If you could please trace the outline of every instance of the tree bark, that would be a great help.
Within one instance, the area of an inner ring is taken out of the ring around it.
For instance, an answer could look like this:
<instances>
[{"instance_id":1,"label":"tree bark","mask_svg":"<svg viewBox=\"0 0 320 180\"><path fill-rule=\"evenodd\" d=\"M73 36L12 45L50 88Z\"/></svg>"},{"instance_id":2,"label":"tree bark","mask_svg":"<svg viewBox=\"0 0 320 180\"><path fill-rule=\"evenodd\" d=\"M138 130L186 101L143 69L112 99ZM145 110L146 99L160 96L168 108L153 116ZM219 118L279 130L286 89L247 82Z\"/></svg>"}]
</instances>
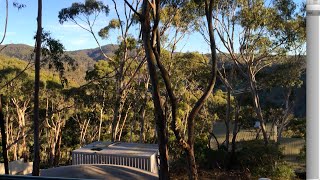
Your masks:
<instances>
[{"instance_id":1,"label":"tree bark","mask_svg":"<svg viewBox=\"0 0 320 180\"><path fill-rule=\"evenodd\" d=\"M233 130L232 144L232 148L231 150L232 154L234 154L236 149L236 138L240 128L238 127L239 125L238 126L239 120L239 105L236 105L235 114L235 120Z\"/></svg>"},{"instance_id":2,"label":"tree bark","mask_svg":"<svg viewBox=\"0 0 320 180\"><path fill-rule=\"evenodd\" d=\"M187 155L187 161L189 170L188 174L189 172L189 179L192 180L190 179L194 180L198 179L197 167L196 165L194 153L194 147L195 146L191 145L189 150L185 150L185 151Z\"/></svg>"},{"instance_id":3,"label":"tree bark","mask_svg":"<svg viewBox=\"0 0 320 180\"><path fill-rule=\"evenodd\" d=\"M233 130L233 136L232 138L231 153L228 165L229 170L234 163L235 159L236 145L236 141L237 135L240 129L239 124L239 117L240 105L238 104L236 104L235 111L235 118Z\"/></svg>"},{"instance_id":4,"label":"tree bark","mask_svg":"<svg viewBox=\"0 0 320 180\"><path fill-rule=\"evenodd\" d=\"M120 109L119 111L120 107L120 103L121 99L120 94L117 94L120 92L117 92L116 97L116 99L114 107L114 114L112 124L111 136L111 140L113 143L116 139L117 132L115 131L117 131L117 127L119 119Z\"/></svg>"},{"instance_id":5,"label":"tree bark","mask_svg":"<svg viewBox=\"0 0 320 180\"><path fill-rule=\"evenodd\" d=\"M41 50L42 22L42 0L38 0L38 8L37 25L36 46L35 68L35 76L34 97L34 158L32 175L35 176L39 176L40 174L40 154L39 133L39 98L40 78L40 66Z\"/></svg>"},{"instance_id":6,"label":"tree bark","mask_svg":"<svg viewBox=\"0 0 320 180\"><path fill-rule=\"evenodd\" d=\"M226 116L225 124L226 126L226 131L225 144L228 151L229 151L229 145L230 129L230 118L231 102L231 89L229 88L227 88L227 101Z\"/></svg>"},{"instance_id":7,"label":"tree bark","mask_svg":"<svg viewBox=\"0 0 320 180\"><path fill-rule=\"evenodd\" d=\"M139 141L140 143L144 143L145 141L145 115L146 109L145 111L146 103L144 103L141 107L139 111L140 127L140 134Z\"/></svg>"},{"instance_id":8,"label":"tree bark","mask_svg":"<svg viewBox=\"0 0 320 180\"><path fill-rule=\"evenodd\" d=\"M126 111L124 118L123 117L123 122L119 131L118 140L119 141L121 141L122 133L124 126L125 128L125 123L127 119L129 111L130 111L131 107L131 106L130 104Z\"/></svg>"},{"instance_id":9,"label":"tree bark","mask_svg":"<svg viewBox=\"0 0 320 180\"><path fill-rule=\"evenodd\" d=\"M147 59L148 69L152 86L152 94L154 106L156 126L157 135L159 151L160 155L160 167L159 180L165 180L169 179L168 156L167 142L166 131L166 120L164 114L160 96L158 76L156 70L156 61L151 42L153 40L150 35L150 28L151 30L150 21L150 6L148 0L143 0L142 11L143 16L140 16L143 43ZM156 1L157 7L160 8L158 5L160 1Z\"/></svg>"},{"instance_id":10,"label":"tree bark","mask_svg":"<svg viewBox=\"0 0 320 180\"><path fill-rule=\"evenodd\" d=\"M100 110L100 120L99 124L98 137L98 141L100 141L101 137L101 132L103 117L105 102L105 94L106 94L104 89L103 91L103 99L102 106Z\"/></svg>"},{"instance_id":11,"label":"tree bark","mask_svg":"<svg viewBox=\"0 0 320 180\"><path fill-rule=\"evenodd\" d=\"M61 146L62 132L60 131L57 144L56 146L56 150L54 156L54 165L55 167L59 165L60 161L61 151Z\"/></svg>"},{"instance_id":12,"label":"tree bark","mask_svg":"<svg viewBox=\"0 0 320 180\"><path fill-rule=\"evenodd\" d=\"M249 75L250 87L252 95L254 107L258 118L260 122L260 127L262 132L265 145L268 145L268 138L266 130L265 122L263 117L262 110L260 104L259 95L258 95L256 86L255 81L256 83L255 78L252 71L251 72L251 68L249 66L248 71Z\"/></svg>"},{"instance_id":13,"label":"tree bark","mask_svg":"<svg viewBox=\"0 0 320 180\"><path fill-rule=\"evenodd\" d=\"M101 135L101 131L103 116L103 108L101 108L100 111L100 119L98 133L98 141L100 141Z\"/></svg>"},{"instance_id":14,"label":"tree bark","mask_svg":"<svg viewBox=\"0 0 320 180\"><path fill-rule=\"evenodd\" d=\"M2 153L4 161L5 174L9 174L9 163L8 159L7 144L7 137L5 129L5 125L4 114L2 108L2 95L0 95L0 126L1 130L2 146Z\"/></svg>"}]
</instances>

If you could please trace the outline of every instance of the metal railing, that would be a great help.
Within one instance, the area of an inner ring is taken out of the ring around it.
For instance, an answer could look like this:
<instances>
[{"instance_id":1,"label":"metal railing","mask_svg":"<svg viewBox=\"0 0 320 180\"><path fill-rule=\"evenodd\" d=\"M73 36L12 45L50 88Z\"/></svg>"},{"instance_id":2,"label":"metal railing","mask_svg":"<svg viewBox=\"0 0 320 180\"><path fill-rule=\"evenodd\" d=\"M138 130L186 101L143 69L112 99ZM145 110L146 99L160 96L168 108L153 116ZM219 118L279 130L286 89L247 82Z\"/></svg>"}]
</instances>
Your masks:
<instances>
[{"instance_id":1,"label":"metal railing","mask_svg":"<svg viewBox=\"0 0 320 180\"><path fill-rule=\"evenodd\" d=\"M0 180L81 180L76 178L67 178L55 177L51 177L35 176L29 176L13 175L0 175ZM86 180L82 178L80 179L82 180Z\"/></svg>"}]
</instances>

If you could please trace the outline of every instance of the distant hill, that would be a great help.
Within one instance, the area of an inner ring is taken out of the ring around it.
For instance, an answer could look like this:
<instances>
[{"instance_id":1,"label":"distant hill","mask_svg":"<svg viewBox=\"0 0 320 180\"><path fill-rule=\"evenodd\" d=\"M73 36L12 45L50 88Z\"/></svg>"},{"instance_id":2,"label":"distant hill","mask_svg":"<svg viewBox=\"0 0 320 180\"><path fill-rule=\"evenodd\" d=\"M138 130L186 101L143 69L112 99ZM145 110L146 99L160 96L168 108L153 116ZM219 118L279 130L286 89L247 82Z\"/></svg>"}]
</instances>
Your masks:
<instances>
[{"instance_id":1,"label":"distant hill","mask_svg":"<svg viewBox=\"0 0 320 180\"><path fill-rule=\"evenodd\" d=\"M88 69L92 68L96 61L104 59L104 58L101 54L99 48L95 48L93 49L89 49L73 51L67 51L66 53L74 59L77 66L75 71L66 71L65 74L68 80L71 81L69 80L76 82L76 84L80 85L84 83L85 81L84 76L85 78L85 73ZM28 45L22 44L10 44L2 50L0 54L2 54L6 56L15 58L20 59L25 61L29 61L32 55L34 48L34 47ZM117 48L117 46L113 45L107 45L102 47L102 48L107 55L112 56L114 52ZM4 47L4 45L0 45L0 49Z\"/></svg>"},{"instance_id":2,"label":"distant hill","mask_svg":"<svg viewBox=\"0 0 320 180\"><path fill-rule=\"evenodd\" d=\"M13 57L24 60L28 60L30 57L33 51L34 47L28 45L22 44L8 44L7 47L2 50L1 54L3 54L10 57ZM66 51L68 54L77 58L81 58L82 59L77 59L75 60L88 61L92 61L92 60L96 61L104 59L103 55L100 53L100 49L98 48L94 48L92 49L87 49L71 51ZM106 54L110 56L113 56L115 51L118 47L119 46L110 44L108 45L102 46L102 49L105 53ZM0 50L3 46L5 45L0 45Z\"/></svg>"},{"instance_id":3,"label":"distant hill","mask_svg":"<svg viewBox=\"0 0 320 180\"><path fill-rule=\"evenodd\" d=\"M93 49L88 49L72 51L69 51L70 54L75 55L85 55L96 61L105 59L101 52L99 48L95 48ZM110 44L108 45L102 46L102 49L105 54L109 56L113 56L115 51L119 48L117 47L119 46Z\"/></svg>"},{"instance_id":4,"label":"distant hill","mask_svg":"<svg viewBox=\"0 0 320 180\"><path fill-rule=\"evenodd\" d=\"M22 44L10 44L2 50L1 53L2 54L7 55L5 56L17 58L23 60L29 60L34 49L33 47L28 45ZM5 45L0 45L0 49L2 49L4 46Z\"/></svg>"}]
</instances>

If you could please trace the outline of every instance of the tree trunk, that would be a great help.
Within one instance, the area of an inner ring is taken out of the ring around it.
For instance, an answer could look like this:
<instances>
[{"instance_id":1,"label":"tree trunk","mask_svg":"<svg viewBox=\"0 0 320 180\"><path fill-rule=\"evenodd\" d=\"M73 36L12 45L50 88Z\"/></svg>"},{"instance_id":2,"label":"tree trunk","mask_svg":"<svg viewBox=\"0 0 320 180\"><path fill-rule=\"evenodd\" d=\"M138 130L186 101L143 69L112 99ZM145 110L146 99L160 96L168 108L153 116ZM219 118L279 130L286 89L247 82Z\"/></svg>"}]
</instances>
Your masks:
<instances>
[{"instance_id":1,"label":"tree trunk","mask_svg":"<svg viewBox=\"0 0 320 180\"><path fill-rule=\"evenodd\" d=\"M112 125L112 132L111 141L114 142L117 138L118 128L121 118L122 108L124 104L124 102L123 102L125 98L123 97L123 93L124 93L122 88L123 78L124 62L120 62L119 70L116 74L116 98L114 110L114 115ZM128 58L127 57L127 52L125 52L124 55L124 59Z\"/></svg>"},{"instance_id":2,"label":"tree trunk","mask_svg":"<svg viewBox=\"0 0 320 180\"><path fill-rule=\"evenodd\" d=\"M61 143L62 133L60 130L58 141L56 147L55 155L54 156L54 165L55 167L59 165L60 161L61 151Z\"/></svg>"},{"instance_id":3,"label":"tree trunk","mask_svg":"<svg viewBox=\"0 0 320 180\"><path fill-rule=\"evenodd\" d=\"M255 78L252 71L251 72L251 68L248 68L249 75L250 87L252 95L254 106L257 116L260 122L260 128L262 132L265 145L269 144L268 143L268 138L266 130L265 122L263 116L260 104L259 96L257 92L255 81Z\"/></svg>"},{"instance_id":4,"label":"tree trunk","mask_svg":"<svg viewBox=\"0 0 320 180\"><path fill-rule=\"evenodd\" d=\"M186 151L187 157L187 161L189 169L188 174L189 172L189 179L192 180L197 180L198 178L197 168L196 165L194 153L194 149L193 145L192 145L189 150Z\"/></svg>"},{"instance_id":5,"label":"tree trunk","mask_svg":"<svg viewBox=\"0 0 320 180\"><path fill-rule=\"evenodd\" d=\"M217 146L218 149L220 149L220 144L217 138L213 132L213 130L210 134L210 138L211 136L210 140L212 137L215 139Z\"/></svg>"},{"instance_id":6,"label":"tree trunk","mask_svg":"<svg viewBox=\"0 0 320 180\"><path fill-rule=\"evenodd\" d=\"M22 127L22 134L23 138L22 143L22 156L24 160L24 162L28 162L28 155L26 141L25 131L25 127Z\"/></svg>"},{"instance_id":7,"label":"tree trunk","mask_svg":"<svg viewBox=\"0 0 320 180\"><path fill-rule=\"evenodd\" d=\"M103 91L103 99L102 106L100 110L100 120L98 134L98 141L100 141L101 137L101 131L103 118L103 114L105 105L105 95L106 93L104 89Z\"/></svg>"},{"instance_id":8,"label":"tree trunk","mask_svg":"<svg viewBox=\"0 0 320 180\"><path fill-rule=\"evenodd\" d=\"M8 159L7 144L7 138L5 130L5 125L4 114L2 108L2 95L0 95L0 126L1 130L2 146L2 153L4 161L5 174L9 174L9 163Z\"/></svg>"},{"instance_id":9,"label":"tree trunk","mask_svg":"<svg viewBox=\"0 0 320 180\"><path fill-rule=\"evenodd\" d=\"M126 113L124 117L123 122L120 129L118 137L118 141L121 141L122 132L124 127L125 127L125 122L126 122L129 111L131 108L131 106L129 106L129 107L126 111Z\"/></svg>"},{"instance_id":10,"label":"tree trunk","mask_svg":"<svg viewBox=\"0 0 320 180\"><path fill-rule=\"evenodd\" d=\"M139 141L140 143L144 143L145 141L145 136L144 132L145 130L145 115L146 109L145 111L147 100L147 98L145 98L145 102L142 105L139 111L139 115L138 116L140 120L140 134Z\"/></svg>"},{"instance_id":11,"label":"tree trunk","mask_svg":"<svg viewBox=\"0 0 320 180\"><path fill-rule=\"evenodd\" d=\"M154 39L150 37L150 32L151 27L150 24L150 8L148 0L143 0L142 11L143 17L140 17L143 43L146 55L149 73L152 86L152 95L154 106L154 110L157 134L158 144L160 156L160 167L159 180L165 180L169 179L168 156L167 142L166 131L166 122L161 101L159 86L159 82L157 73L156 68L156 61L151 42ZM157 7L158 6L159 2L157 2Z\"/></svg>"},{"instance_id":12,"label":"tree trunk","mask_svg":"<svg viewBox=\"0 0 320 180\"><path fill-rule=\"evenodd\" d=\"M116 139L117 132L115 131L117 131L117 127L119 119L119 115L120 113L119 111L120 107L120 103L121 99L120 94L117 93L116 95L116 99L114 109L114 114L112 124L111 136L111 140L113 143Z\"/></svg>"},{"instance_id":13,"label":"tree trunk","mask_svg":"<svg viewBox=\"0 0 320 180\"><path fill-rule=\"evenodd\" d=\"M32 175L35 176L39 176L40 174L40 154L39 133L39 98L40 78L40 62L41 54L42 24L42 0L38 0L38 13L37 20L38 24L37 25L36 46L35 70L35 76L34 97L34 158Z\"/></svg>"},{"instance_id":14,"label":"tree trunk","mask_svg":"<svg viewBox=\"0 0 320 180\"><path fill-rule=\"evenodd\" d=\"M283 126L280 126L277 133L277 143L280 143L282 138L282 132L284 128Z\"/></svg>"},{"instance_id":15,"label":"tree trunk","mask_svg":"<svg viewBox=\"0 0 320 180\"><path fill-rule=\"evenodd\" d=\"M49 166L52 167L54 166L54 159L56 147L56 142L53 140L51 143L50 151L49 160Z\"/></svg>"},{"instance_id":16,"label":"tree trunk","mask_svg":"<svg viewBox=\"0 0 320 180\"><path fill-rule=\"evenodd\" d=\"M85 139L87 131L90 121L90 118L85 125L84 123L84 130L82 135L82 139L81 140L82 144L85 144L86 140L85 141L86 137Z\"/></svg>"},{"instance_id":17,"label":"tree trunk","mask_svg":"<svg viewBox=\"0 0 320 180\"><path fill-rule=\"evenodd\" d=\"M230 129L230 115L231 105L231 101L230 103L231 99L230 97L231 95L231 89L229 88L227 88L227 101L226 116L225 124L226 126L226 131L225 144L228 152L229 150L229 145Z\"/></svg>"},{"instance_id":18,"label":"tree trunk","mask_svg":"<svg viewBox=\"0 0 320 180\"><path fill-rule=\"evenodd\" d=\"M235 159L236 143L236 138L238 133L240 129L238 122L239 124L239 112L240 108L239 106L241 105L237 104L236 103L235 112L235 118L233 130L232 144L231 149L231 154L228 165L229 170L234 163Z\"/></svg>"},{"instance_id":19,"label":"tree trunk","mask_svg":"<svg viewBox=\"0 0 320 180\"><path fill-rule=\"evenodd\" d=\"M101 135L101 131L103 116L103 108L101 108L100 111L100 120L99 124L98 137L98 141L100 141Z\"/></svg>"}]
</instances>

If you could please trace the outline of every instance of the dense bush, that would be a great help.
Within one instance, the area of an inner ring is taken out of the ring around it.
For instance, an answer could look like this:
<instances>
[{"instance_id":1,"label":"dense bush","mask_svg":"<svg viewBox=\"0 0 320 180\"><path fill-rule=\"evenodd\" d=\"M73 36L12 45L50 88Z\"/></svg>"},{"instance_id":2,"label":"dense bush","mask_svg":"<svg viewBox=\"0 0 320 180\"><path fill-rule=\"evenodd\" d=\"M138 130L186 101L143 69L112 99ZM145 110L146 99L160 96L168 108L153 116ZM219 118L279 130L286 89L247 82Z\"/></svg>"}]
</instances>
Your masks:
<instances>
[{"instance_id":1,"label":"dense bush","mask_svg":"<svg viewBox=\"0 0 320 180\"><path fill-rule=\"evenodd\" d=\"M228 158L228 154L226 151L222 150L213 150L209 148L207 138L201 137L203 138L198 138L196 139L194 148L196 161L199 167L202 168L209 169L217 167L225 166L227 162Z\"/></svg>"},{"instance_id":2,"label":"dense bush","mask_svg":"<svg viewBox=\"0 0 320 180\"><path fill-rule=\"evenodd\" d=\"M244 168L248 168L253 176L262 177L268 177L274 179L291 179L295 176L294 172L282 159L282 154L280 148L276 144L272 142L266 147L261 140L255 140L251 141L242 142L242 148L237 154L237 162Z\"/></svg>"},{"instance_id":3,"label":"dense bush","mask_svg":"<svg viewBox=\"0 0 320 180\"><path fill-rule=\"evenodd\" d=\"M294 138L305 138L306 134L306 118L294 118L289 124L286 131L283 132L283 136L285 137Z\"/></svg>"}]
</instances>

